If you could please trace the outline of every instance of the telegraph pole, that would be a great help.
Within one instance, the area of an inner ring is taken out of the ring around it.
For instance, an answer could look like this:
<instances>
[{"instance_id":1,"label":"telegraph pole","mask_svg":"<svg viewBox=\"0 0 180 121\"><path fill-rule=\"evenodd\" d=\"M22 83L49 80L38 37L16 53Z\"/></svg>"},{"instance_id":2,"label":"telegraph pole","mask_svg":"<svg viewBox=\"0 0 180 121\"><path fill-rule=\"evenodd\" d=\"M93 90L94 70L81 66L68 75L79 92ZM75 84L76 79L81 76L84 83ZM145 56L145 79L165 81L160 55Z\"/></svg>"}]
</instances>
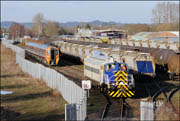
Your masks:
<instances>
[{"instance_id":1,"label":"telegraph pole","mask_svg":"<svg viewBox=\"0 0 180 121\"><path fill-rule=\"evenodd\" d=\"M119 63L120 61L120 57L121 59L120 54L121 47L120 44L120 37L119 40Z\"/></svg>"}]
</instances>

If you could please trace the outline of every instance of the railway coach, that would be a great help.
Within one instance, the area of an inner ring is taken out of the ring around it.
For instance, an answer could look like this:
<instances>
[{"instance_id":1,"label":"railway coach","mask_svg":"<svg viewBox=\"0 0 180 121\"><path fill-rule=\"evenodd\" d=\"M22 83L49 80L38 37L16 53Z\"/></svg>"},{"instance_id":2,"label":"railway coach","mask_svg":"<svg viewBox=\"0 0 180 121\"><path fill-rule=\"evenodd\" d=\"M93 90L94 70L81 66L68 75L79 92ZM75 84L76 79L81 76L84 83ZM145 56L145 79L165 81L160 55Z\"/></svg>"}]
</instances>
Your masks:
<instances>
[{"instance_id":1,"label":"railway coach","mask_svg":"<svg viewBox=\"0 0 180 121\"><path fill-rule=\"evenodd\" d=\"M27 42L26 44L25 51L26 56L30 56L35 58L40 61L48 65L57 65L59 61L60 57L59 53L59 49L53 46L51 46L44 44L35 43L31 42Z\"/></svg>"}]
</instances>

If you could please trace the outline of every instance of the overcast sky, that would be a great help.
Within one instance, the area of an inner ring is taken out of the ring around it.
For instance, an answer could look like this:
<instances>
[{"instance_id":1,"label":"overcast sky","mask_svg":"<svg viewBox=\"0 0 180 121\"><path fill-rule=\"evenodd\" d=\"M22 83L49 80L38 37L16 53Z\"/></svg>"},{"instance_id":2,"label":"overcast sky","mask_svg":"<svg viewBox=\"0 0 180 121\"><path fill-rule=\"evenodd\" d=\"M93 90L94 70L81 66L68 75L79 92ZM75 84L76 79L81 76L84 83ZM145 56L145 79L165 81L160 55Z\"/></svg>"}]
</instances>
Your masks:
<instances>
[{"instance_id":1,"label":"overcast sky","mask_svg":"<svg viewBox=\"0 0 180 121\"><path fill-rule=\"evenodd\" d=\"M101 1L90 1L86 2L74 1L75 2L69 1L59 1L61 2L55 1L52 2L48 1L37 1L39 2L31 1L14 1L16 2L8 1L1 1L1 21L6 21L27 22L32 22L33 15L34 16L39 12L44 14L44 17L49 20L54 20L59 22L78 21L84 21L84 22L96 20L107 21L112 21L124 23L151 23L152 11L152 10L158 2L159 1L133 1L135 2L130 1L124 2L126 1L122 1L114 2L116 1L109 2L105 1L99 2Z\"/></svg>"}]
</instances>

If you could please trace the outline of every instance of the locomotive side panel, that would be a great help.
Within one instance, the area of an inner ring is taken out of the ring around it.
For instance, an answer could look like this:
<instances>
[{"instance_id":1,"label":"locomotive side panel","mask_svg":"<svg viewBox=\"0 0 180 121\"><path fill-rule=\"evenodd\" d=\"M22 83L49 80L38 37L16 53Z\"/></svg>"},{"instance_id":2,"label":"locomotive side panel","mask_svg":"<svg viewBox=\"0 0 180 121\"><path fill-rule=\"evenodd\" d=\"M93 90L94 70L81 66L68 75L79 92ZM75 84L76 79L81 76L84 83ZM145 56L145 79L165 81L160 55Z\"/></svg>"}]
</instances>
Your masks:
<instances>
[{"instance_id":1,"label":"locomotive side panel","mask_svg":"<svg viewBox=\"0 0 180 121\"><path fill-rule=\"evenodd\" d=\"M84 60L84 76L85 76L99 83L99 84L103 81L101 80L103 75L103 74L101 70L101 63L104 63L102 61L94 59L90 57L86 57Z\"/></svg>"}]
</instances>

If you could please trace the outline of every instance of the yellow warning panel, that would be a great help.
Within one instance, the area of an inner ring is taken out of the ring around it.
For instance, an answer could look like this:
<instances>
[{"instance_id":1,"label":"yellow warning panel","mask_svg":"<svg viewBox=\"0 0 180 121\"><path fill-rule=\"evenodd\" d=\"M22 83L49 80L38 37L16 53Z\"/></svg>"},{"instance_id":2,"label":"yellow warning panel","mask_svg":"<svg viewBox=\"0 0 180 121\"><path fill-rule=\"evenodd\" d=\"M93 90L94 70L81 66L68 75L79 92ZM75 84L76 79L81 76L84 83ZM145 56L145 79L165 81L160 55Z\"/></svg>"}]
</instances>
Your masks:
<instances>
[{"instance_id":1,"label":"yellow warning panel","mask_svg":"<svg viewBox=\"0 0 180 121\"><path fill-rule=\"evenodd\" d=\"M133 92L130 90L124 85L122 87L116 90L108 91L108 95L114 98L121 97L130 97L134 96L134 92Z\"/></svg>"},{"instance_id":2,"label":"yellow warning panel","mask_svg":"<svg viewBox=\"0 0 180 121\"><path fill-rule=\"evenodd\" d=\"M115 88L114 90L110 90L108 91L108 95L112 97L113 98L127 97L131 97L134 96L134 92L131 91L128 87L128 74L126 72L122 71L117 71L119 72L116 72L114 76L115 78Z\"/></svg>"}]
</instances>

